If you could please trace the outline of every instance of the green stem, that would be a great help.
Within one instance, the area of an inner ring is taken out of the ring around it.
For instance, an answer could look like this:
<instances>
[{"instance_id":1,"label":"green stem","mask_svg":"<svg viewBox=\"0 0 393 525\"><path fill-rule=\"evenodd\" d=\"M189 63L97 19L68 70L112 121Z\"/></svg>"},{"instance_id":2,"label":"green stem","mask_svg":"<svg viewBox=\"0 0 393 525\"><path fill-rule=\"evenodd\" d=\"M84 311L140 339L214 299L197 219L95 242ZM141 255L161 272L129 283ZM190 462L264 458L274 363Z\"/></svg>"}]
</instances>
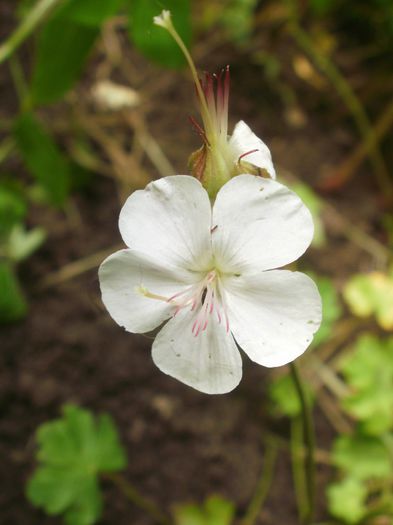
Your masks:
<instances>
[{"instance_id":1,"label":"green stem","mask_svg":"<svg viewBox=\"0 0 393 525\"><path fill-rule=\"evenodd\" d=\"M294 417L291 421L291 427L290 448L291 456L292 472L295 494L299 518L302 523L309 512L309 503L307 493L304 466L304 459L305 455L302 456L299 452L303 446L303 431L302 422L299 417Z\"/></svg>"},{"instance_id":2,"label":"green stem","mask_svg":"<svg viewBox=\"0 0 393 525\"><path fill-rule=\"evenodd\" d=\"M296 364L293 361L290 365L291 373L301 406L301 414L302 418L304 442L306 450L305 463L306 485L308 501L308 510L302 521L307 525L311 523L313 519L315 508L315 445L314 432L311 408L307 400L301 378Z\"/></svg>"},{"instance_id":3,"label":"green stem","mask_svg":"<svg viewBox=\"0 0 393 525\"><path fill-rule=\"evenodd\" d=\"M168 518L155 503L141 494L123 475L115 473L105 474L104 478L112 481L129 501L149 514L155 521L157 523L161 525L171 525L171 522Z\"/></svg>"},{"instance_id":4,"label":"green stem","mask_svg":"<svg viewBox=\"0 0 393 525\"><path fill-rule=\"evenodd\" d=\"M32 32L36 27L48 14L56 5L60 4L64 0L39 0L22 21L16 29L0 47L0 64L9 58L13 53Z\"/></svg>"},{"instance_id":5,"label":"green stem","mask_svg":"<svg viewBox=\"0 0 393 525\"><path fill-rule=\"evenodd\" d=\"M264 502L265 502L268 495L272 480L277 457L278 449L279 448L276 440L270 439L267 445L263 468L261 476L256 486L255 492L248 507L246 514L241 523L241 525L253 525L256 521L262 510Z\"/></svg>"}]
</instances>

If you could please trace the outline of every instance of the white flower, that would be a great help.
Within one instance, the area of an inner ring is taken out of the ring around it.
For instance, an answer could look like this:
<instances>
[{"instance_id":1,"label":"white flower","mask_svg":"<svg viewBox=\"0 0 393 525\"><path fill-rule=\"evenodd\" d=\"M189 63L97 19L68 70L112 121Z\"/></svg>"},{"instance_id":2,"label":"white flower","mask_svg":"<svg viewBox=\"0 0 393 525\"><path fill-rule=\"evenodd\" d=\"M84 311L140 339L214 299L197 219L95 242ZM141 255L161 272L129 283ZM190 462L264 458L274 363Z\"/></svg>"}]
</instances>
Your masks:
<instances>
[{"instance_id":1,"label":"white flower","mask_svg":"<svg viewBox=\"0 0 393 525\"><path fill-rule=\"evenodd\" d=\"M148 332L166 321L153 342L152 356L155 363L162 371L196 389L210 394L230 392L239 383L242 373L242 363L237 344L256 363L269 367L284 365L301 355L308 346L321 321L321 301L317 288L311 279L302 273L275 269L296 260L310 244L313 234L312 216L297 195L273 180L246 174L234 177L221 188L212 207L207 192L196 178L183 175L170 176L151 183L145 189L133 193L122 208L119 221L120 232L128 248L114 253L102 263L99 273L103 302L114 320L128 331L136 333Z\"/></svg>"}]
</instances>

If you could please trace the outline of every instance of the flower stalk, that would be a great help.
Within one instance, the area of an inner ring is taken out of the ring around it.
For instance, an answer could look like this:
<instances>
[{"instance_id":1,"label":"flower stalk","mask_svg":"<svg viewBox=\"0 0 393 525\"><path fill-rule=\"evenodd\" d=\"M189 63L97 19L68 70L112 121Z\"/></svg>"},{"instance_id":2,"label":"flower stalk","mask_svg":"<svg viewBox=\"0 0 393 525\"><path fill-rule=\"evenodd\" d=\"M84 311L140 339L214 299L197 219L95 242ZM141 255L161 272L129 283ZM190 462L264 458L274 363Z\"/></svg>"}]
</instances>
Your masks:
<instances>
[{"instance_id":1,"label":"flower stalk","mask_svg":"<svg viewBox=\"0 0 393 525\"><path fill-rule=\"evenodd\" d=\"M291 374L300 403L302 419L304 442L306 451L305 458L305 467L306 487L308 503L307 511L305 511L302 517L304 525L309 525L312 523L315 511L315 445L314 428L311 408L307 399L301 377L297 366L294 362L290 362L290 368Z\"/></svg>"},{"instance_id":2,"label":"flower stalk","mask_svg":"<svg viewBox=\"0 0 393 525\"><path fill-rule=\"evenodd\" d=\"M164 10L160 16L154 17L154 23L168 31L183 53L190 68L196 89L202 123L201 127L192 116L190 121L202 140L202 147L192 153L189 159L189 168L193 176L199 180L207 191L212 202L213 202L221 187L236 175L245 174L262 175L263 169L270 177L275 178L275 172L272 164L270 152L267 147L259 138L255 136L247 125L241 121L235 127L232 136L228 136L228 111L230 78L228 65L217 74L206 73L203 79L199 78L195 65L187 48L173 25L170 12Z\"/></svg>"}]
</instances>

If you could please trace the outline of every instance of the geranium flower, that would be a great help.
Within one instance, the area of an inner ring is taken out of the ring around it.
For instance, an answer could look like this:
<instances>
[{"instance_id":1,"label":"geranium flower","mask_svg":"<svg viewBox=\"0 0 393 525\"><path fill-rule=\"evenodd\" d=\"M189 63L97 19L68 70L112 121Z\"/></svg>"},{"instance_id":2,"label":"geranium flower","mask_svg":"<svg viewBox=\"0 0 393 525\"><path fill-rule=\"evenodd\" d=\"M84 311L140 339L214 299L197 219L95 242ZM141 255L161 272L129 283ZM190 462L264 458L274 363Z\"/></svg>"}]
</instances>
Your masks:
<instances>
[{"instance_id":1,"label":"geranium flower","mask_svg":"<svg viewBox=\"0 0 393 525\"><path fill-rule=\"evenodd\" d=\"M269 367L281 366L300 356L309 345L321 322L321 301L317 288L311 279L302 273L275 269L296 260L310 244L313 234L313 223L310 213L298 196L276 181L248 174L233 177L219 191L213 206L207 192L195 177L175 175L152 182L145 189L134 192L125 203L120 213L119 228L127 248L111 255L100 265L99 276L103 301L113 319L129 332L138 333L148 332L165 323L156 336L152 349L153 362L165 373L200 391L212 394L230 392L239 382L242 375L242 362L238 346L256 363Z\"/></svg>"}]
</instances>

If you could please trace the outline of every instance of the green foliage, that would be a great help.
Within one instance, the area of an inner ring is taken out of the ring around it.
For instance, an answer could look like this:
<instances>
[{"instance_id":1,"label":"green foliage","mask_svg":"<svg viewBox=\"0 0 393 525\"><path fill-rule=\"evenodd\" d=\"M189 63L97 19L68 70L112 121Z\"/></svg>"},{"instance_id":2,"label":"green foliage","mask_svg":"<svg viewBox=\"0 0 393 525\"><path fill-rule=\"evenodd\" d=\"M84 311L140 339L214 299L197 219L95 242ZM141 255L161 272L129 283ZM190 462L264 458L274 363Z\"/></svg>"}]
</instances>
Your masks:
<instances>
[{"instance_id":1,"label":"green foliage","mask_svg":"<svg viewBox=\"0 0 393 525\"><path fill-rule=\"evenodd\" d=\"M72 405L64 407L63 418L40 425L36 435L38 446L37 458L40 464L27 485L27 496L34 505L44 508L49 515L63 514L67 525L89 525L95 522L101 514L102 500L98 483L98 474L120 470L126 466L126 456L121 446L115 426L108 415L101 415L95 420L90 412Z\"/></svg>"},{"instance_id":2,"label":"green foliage","mask_svg":"<svg viewBox=\"0 0 393 525\"><path fill-rule=\"evenodd\" d=\"M331 514L349 524L354 524L360 521L367 513L367 509L365 504L367 496L367 490L364 484L356 478L349 477L330 485L327 490L328 507Z\"/></svg>"},{"instance_id":3,"label":"green foliage","mask_svg":"<svg viewBox=\"0 0 393 525\"><path fill-rule=\"evenodd\" d=\"M315 281L318 287L322 301L322 322L318 331L315 335L312 344L313 346L317 346L328 340L330 337L335 323L341 316L342 312L342 308L340 303L338 294L332 280L327 277L323 277L312 275L312 277Z\"/></svg>"},{"instance_id":4,"label":"green foliage","mask_svg":"<svg viewBox=\"0 0 393 525\"><path fill-rule=\"evenodd\" d=\"M174 508L175 525L230 525L233 521L235 510L233 503L218 496L210 496L202 505L190 504L180 505Z\"/></svg>"},{"instance_id":5,"label":"green foliage","mask_svg":"<svg viewBox=\"0 0 393 525\"><path fill-rule=\"evenodd\" d=\"M41 228L37 227L31 230L27 231L22 224L17 224L12 228L6 241L4 251L8 259L16 263L21 261L27 258L42 245L45 239L45 231Z\"/></svg>"},{"instance_id":6,"label":"green foliage","mask_svg":"<svg viewBox=\"0 0 393 525\"><path fill-rule=\"evenodd\" d=\"M301 412L301 406L298 393L297 392L291 375L284 375L275 379L269 386L269 392L270 396L280 413L289 417L293 417L298 416ZM307 382L303 384L310 406L314 401L314 396L312 391Z\"/></svg>"},{"instance_id":7,"label":"green foliage","mask_svg":"<svg viewBox=\"0 0 393 525\"><path fill-rule=\"evenodd\" d=\"M17 185L3 181L0 184L0 238L15 225L24 219L27 211L27 206L21 190Z\"/></svg>"},{"instance_id":8,"label":"green foliage","mask_svg":"<svg viewBox=\"0 0 393 525\"><path fill-rule=\"evenodd\" d=\"M62 16L61 12L48 21L38 36L32 82L32 99L35 104L49 103L58 100L71 88L79 77L91 49L99 33L99 27L79 23Z\"/></svg>"},{"instance_id":9,"label":"green foliage","mask_svg":"<svg viewBox=\"0 0 393 525\"><path fill-rule=\"evenodd\" d=\"M25 163L29 170L44 189L50 202L58 206L63 204L68 195L70 184L70 167L69 162L63 155L43 125L37 120L33 114L27 113L20 116L15 122L14 133L19 150Z\"/></svg>"},{"instance_id":10,"label":"green foliage","mask_svg":"<svg viewBox=\"0 0 393 525\"><path fill-rule=\"evenodd\" d=\"M94 26L100 26L105 20L110 18L117 14L125 2L125 0L68 0L61 9L58 15L62 18L66 18L75 22L82 24Z\"/></svg>"},{"instance_id":11,"label":"green foliage","mask_svg":"<svg viewBox=\"0 0 393 525\"><path fill-rule=\"evenodd\" d=\"M360 421L363 432L373 435L378 435L392 428L393 424L393 336L385 340L380 340L372 335L364 335L358 339L353 350L341 360L341 370L352 392L342 400L342 407Z\"/></svg>"},{"instance_id":12,"label":"green foliage","mask_svg":"<svg viewBox=\"0 0 393 525\"><path fill-rule=\"evenodd\" d=\"M190 4L189 0L132 0L129 4L130 23L129 30L130 37L137 48L149 58L163 66L176 68L184 66L185 60L182 53L173 39L163 28L153 25L153 17L159 15L163 9L171 11L173 23L177 31L185 43L189 48L191 34L190 11Z\"/></svg>"},{"instance_id":13,"label":"green foliage","mask_svg":"<svg viewBox=\"0 0 393 525\"><path fill-rule=\"evenodd\" d=\"M347 284L344 290L344 297L353 313L360 317L367 317L374 314L379 325L384 329L389 330L393 329L393 273L391 270L390 274L385 274L378 272L374 272L367 274L360 274L352 277Z\"/></svg>"},{"instance_id":14,"label":"green foliage","mask_svg":"<svg viewBox=\"0 0 393 525\"><path fill-rule=\"evenodd\" d=\"M309 4L311 9L315 14L319 15L323 15L325 14L333 8L335 4L335 0L310 0Z\"/></svg>"},{"instance_id":15,"label":"green foliage","mask_svg":"<svg viewBox=\"0 0 393 525\"><path fill-rule=\"evenodd\" d=\"M385 445L378 437L358 435L341 435L335 441L332 453L332 459L335 465L351 477L361 480L373 478L388 478L391 471L391 461L389 453Z\"/></svg>"},{"instance_id":16,"label":"green foliage","mask_svg":"<svg viewBox=\"0 0 393 525\"><path fill-rule=\"evenodd\" d=\"M223 24L232 40L238 43L244 43L250 36L253 28L254 18L254 12L257 4L257 0L230 0L225 6L221 15L221 23Z\"/></svg>"},{"instance_id":17,"label":"green foliage","mask_svg":"<svg viewBox=\"0 0 393 525\"><path fill-rule=\"evenodd\" d=\"M291 186L294 192L296 192L309 209L312 215L314 224L314 235L312 245L317 248L320 248L326 245L326 237L325 230L321 215L323 208L323 200L314 192L310 186L300 182Z\"/></svg>"},{"instance_id":18,"label":"green foliage","mask_svg":"<svg viewBox=\"0 0 393 525\"><path fill-rule=\"evenodd\" d=\"M6 323L18 320L26 314L27 308L27 304L26 302L15 273L13 266L9 262L0 259L0 323Z\"/></svg>"}]
</instances>

